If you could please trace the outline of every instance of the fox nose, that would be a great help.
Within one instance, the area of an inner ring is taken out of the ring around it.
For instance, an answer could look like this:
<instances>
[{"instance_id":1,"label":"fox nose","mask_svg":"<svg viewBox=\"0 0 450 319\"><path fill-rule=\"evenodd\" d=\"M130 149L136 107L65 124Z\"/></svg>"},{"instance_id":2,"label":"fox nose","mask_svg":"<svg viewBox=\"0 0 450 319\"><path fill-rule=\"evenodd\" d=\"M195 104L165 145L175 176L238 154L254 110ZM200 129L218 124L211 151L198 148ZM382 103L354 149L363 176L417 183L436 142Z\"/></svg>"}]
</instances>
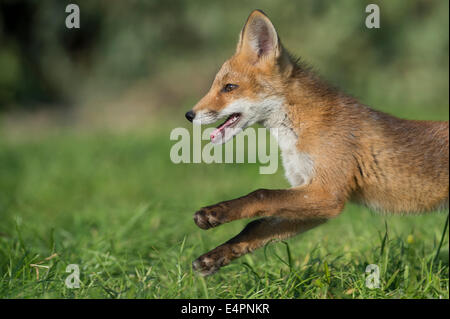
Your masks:
<instances>
[{"instance_id":1,"label":"fox nose","mask_svg":"<svg viewBox=\"0 0 450 319\"><path fill-rule=\"evenodd\" d=\"M188 119L191 123L195 117L195 112L194 112L192 110L188 111L185 115L185 116L187 119L187 121Z\"/></svg>"}]
</instances>

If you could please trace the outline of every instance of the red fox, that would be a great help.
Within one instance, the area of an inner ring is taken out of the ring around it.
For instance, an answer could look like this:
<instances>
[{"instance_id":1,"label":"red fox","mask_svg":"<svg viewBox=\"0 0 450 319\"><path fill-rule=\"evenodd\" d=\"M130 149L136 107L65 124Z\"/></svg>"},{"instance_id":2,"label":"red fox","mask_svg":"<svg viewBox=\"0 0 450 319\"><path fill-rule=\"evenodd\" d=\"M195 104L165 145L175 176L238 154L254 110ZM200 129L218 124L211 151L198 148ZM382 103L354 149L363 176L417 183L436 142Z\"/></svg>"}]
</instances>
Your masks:
<instances>
[{"instance_id":1,"label":"red fox","mask_svg":"<svg viewBox=\"0 0 450 319\"><path fill-rule=\"evenodd\" d=\"M338 216L347 201L357 202L374 209L394 213L418 213L443 209L448 209L449 187L449 123L444 122L404 120L372 109L325 83L306 66L294 59L283 47L272 23L262 11L256 9L249 16L241 32L235 54L224 63L214 80L211 89L185 116L190 121L211 124L222 118L227 118L211 135L212 142L225 142L240 130L226 136L225 129L236 128L243 129L258 122L267 128L278 128L278 142L287 179L292 187L284 190L259 189L245 196L202 208L194 214L194 222L202 229L208 229L237 219L262 217L249 223L238 235L194 261L192 267L202 275L210 275L233 260L262 246L270 241L283 239L306 231Z\"/></svg>"}]
</instances>

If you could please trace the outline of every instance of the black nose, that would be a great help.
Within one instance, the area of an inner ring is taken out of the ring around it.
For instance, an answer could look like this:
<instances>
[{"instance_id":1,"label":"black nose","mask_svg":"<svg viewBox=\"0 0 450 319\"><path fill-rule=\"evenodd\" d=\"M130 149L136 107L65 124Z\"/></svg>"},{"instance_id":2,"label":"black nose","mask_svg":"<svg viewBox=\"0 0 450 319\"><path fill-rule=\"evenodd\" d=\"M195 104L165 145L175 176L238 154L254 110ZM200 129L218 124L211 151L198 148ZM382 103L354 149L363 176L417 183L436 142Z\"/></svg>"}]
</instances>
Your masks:
<instances>
[{"instance_id":1,"label":"black nose","mask_svg":"<svg viewBox=\"0 0 450 319\"><path fill-rule=\"evenodd\" d=\"M186 119L187 118L191 123L195 117L195 113L191 110L192 111L188 111L185 115Z\"/></svg>"}]
</instances>

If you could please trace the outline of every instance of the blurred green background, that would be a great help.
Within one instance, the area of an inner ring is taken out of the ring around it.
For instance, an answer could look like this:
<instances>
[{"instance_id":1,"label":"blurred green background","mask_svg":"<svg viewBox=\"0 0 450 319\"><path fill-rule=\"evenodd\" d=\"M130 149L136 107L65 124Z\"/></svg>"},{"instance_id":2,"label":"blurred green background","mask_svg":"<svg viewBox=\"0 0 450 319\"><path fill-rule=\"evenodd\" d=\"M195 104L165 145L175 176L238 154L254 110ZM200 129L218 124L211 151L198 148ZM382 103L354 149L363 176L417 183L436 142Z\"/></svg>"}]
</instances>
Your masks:
<instances>
[{"instance_id":1,"label":"blurred green background","mask_svg":"<svg viewBox=\"0 0 450 319\"><path fill-rule=\"evenodd\" d=\"M45 109L53 108L67 113L66 120L75 119L74 110L84 107L113 113L107 117L122 117L122 113L150 112L155 109L181 114L206 92L215 73L222 62L233 53L239 32L249 12L257 7L263 9L273 21L285 46L308 62L333 84L361 99L364 103L386 111L404 108L406 117L448 118L448 28L448 1L432 0L397 1L363 1L355 0L333 1L314 0L304 1L184 1L180 0L160 1L78 1L81 13L81 29L69 29L65 27L65 7L69 1L0 0L0 112ZM366 29L364 22L366 17L365 6L370 3L379 4L381 12L381 29Z\"/></svg>"},{"instance_id":2,"label":"blurred green background","mask_svg":"<svg viewBox=\"0 0 450 319\"><path fill-rule=\"evenodd\" d=\"M258 175L259 164L174 164L169 160L171 130L176 127L192 128L183 116L207 91L220 66L234 51L239 33L249 13L258 7L271 18L285 46L314 67L324 78L369 106L401 117L413 119L448 120L449 114L449 2L441 0L243 1L137 1L77 0L81 13L81 29L65 28L65 8L69 1L31 0L0 0L0 298L93 298L198 298L448 298L448 236L442 236L447 215L429 214L418 216L379 216L360 206L349 204L341 216L312 231L283 243L274 244L236 261L212 277L201 279L192 272L191 261L238 233L248 221L238 221L204 232L195 226L191 217L200 207L244 195L258 188L288 188L281 165L275 175ZM82 285L79 290L68 289L63 283L67 275L64 268L72 262L80 265ZM365 266L374 263L381 266L381 289L370 290L365 285ZM371 2L380 5L381 29L367 29L365 6ZM47 267L35 272L37 262Z\"/></svg>"}]
</instances>

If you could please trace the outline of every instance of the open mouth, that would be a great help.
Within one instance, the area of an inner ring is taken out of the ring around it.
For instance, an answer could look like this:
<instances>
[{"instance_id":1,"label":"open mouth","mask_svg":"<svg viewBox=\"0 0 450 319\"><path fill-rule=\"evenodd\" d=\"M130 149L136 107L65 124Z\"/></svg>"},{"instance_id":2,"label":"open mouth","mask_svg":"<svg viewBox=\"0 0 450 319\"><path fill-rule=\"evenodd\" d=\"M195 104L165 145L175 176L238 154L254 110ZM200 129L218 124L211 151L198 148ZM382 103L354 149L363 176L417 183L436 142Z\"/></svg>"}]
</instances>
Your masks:
<instances>
[{"instance_id":1,"label":"open mouth","mask_svg":"<svg viewBox=\"0 0 450 319\"><path fill-rule=\"evenodd\" d=\"M241 117L241 113L233 113L228 117L224 123L219 126L210 134L210 138L211 142L216 143L218 143L225 139L226 139L226 130L229 129L233 128L239 121ZM227 135L231 133L229 131Z\"/></svg>"}]
</instances>

